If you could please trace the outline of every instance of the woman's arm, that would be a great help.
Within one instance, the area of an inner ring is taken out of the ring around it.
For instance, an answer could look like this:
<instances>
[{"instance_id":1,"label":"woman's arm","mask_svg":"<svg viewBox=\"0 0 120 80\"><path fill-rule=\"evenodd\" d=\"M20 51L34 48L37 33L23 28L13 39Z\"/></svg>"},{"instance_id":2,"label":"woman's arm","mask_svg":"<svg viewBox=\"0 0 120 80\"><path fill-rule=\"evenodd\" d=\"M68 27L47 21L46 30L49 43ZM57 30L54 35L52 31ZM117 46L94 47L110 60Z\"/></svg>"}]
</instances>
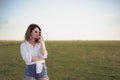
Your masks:
<instances>
[{"instance_id":1,"label":"woman's arm","mask_svg":"<svg viewBox=\"0 0 120 80\"><path fill-rule=\"evenodd\" d=\"M33 55L31 61L33 62L38 61L42 60L41 59L37 57L33 57Z\"/></svg>"},{"instance_id":2,"label":"woman's arm","mask_svg":"<svg viewBox=\"0 0 120 80\"><path fill-rule=\"evenodd\" d=\"M40 52L42 56L45 54L46 50L45 44L42 36L40 38Z\"/></svg>"},{"instance_id":3,"label":"woman's arm","mask_svg":"<svg viewBox=\"0 0 120 80\"><path fill-rule=\"evenodd\" d=\"M33 57L33 55L31 61L33 62L40 61L44 60L44 59L37 57Z\"/></svg>"}]
</instances>

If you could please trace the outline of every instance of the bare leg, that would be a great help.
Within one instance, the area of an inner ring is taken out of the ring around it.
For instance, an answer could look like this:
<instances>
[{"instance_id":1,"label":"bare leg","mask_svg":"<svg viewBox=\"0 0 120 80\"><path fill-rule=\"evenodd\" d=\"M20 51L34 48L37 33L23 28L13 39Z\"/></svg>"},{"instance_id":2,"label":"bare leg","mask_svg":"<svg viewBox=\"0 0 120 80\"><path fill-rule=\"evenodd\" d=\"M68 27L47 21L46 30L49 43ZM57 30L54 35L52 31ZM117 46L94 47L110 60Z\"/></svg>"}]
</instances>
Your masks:
<instances>
[{"instance_id":1,"label":"bare leg","mask_svg":"<svg viewBox=\"0 0 120 80\"><path fill-rule=\"evenodd\" d=\"M37 79L40 80L50 80L47 78L39 78L41 79Z\"/></svg>"},{"instance_id":2,"label":"bare leg","mask_svg":"<svg viewBox=\"0 0 120 80\"><path fill-rule=\"evenodd\" d=\"M32 77L29 77L24 79L25 80L37 80Z\"/></svg>"}]
</instances>

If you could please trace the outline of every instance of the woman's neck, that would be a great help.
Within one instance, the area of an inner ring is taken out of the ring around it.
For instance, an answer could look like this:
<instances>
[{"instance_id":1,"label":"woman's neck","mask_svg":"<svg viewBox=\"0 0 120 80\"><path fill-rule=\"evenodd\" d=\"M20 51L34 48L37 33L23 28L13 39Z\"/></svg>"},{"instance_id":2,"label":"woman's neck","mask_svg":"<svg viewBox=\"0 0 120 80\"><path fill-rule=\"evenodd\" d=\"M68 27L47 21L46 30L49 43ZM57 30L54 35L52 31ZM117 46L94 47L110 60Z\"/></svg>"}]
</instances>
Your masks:
<instances>
[{"instance_id":1,"label":"woman's neck","mask_svg":"<svg viewBox=\"0 0 120 80\"><path fill-rule=\"evenodd\" d=\"M29 43L34 46L35 46L36 43L34 39L31 39L30 41L29 39Z\"/></svg>"}]
</instances>

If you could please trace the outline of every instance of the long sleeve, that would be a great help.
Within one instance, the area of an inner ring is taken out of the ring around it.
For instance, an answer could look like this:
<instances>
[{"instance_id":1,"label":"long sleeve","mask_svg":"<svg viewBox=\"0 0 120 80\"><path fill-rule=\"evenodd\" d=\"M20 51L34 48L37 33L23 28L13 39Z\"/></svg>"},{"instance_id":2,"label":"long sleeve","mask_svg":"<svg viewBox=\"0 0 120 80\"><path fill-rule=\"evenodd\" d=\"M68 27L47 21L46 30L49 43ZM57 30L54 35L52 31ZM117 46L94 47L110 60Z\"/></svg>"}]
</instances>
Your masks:
<instances>
[{"instance_id":1,"label":"long sleeve","mask_svg":"<svg viewBox=\"0 0 120 80\"><path fill-rule=\"evenodd\" d=\"M20 47L21 53L23 60L27 63L25 64L29 63L27 64L31 63L31 55L28 50L26 45L24 44L26 43L22 43Z\"/></svg>"}]
</instances>

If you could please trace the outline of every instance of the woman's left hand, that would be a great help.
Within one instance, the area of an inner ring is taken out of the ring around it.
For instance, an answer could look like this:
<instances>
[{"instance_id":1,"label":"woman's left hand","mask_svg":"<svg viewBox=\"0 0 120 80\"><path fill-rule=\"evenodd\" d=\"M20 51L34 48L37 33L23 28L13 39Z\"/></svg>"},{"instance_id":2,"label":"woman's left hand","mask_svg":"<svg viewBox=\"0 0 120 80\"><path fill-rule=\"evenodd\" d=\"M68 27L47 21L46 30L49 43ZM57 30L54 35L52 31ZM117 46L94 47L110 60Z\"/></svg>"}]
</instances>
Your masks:
<instances>
[{"instance_id":1,"label":"woman's left hand","mask_svg":"<svg viewBox=\"0 0 120 80\"><path fill-rule=\"evenodd\" d=\"M44 42L44 40L42 36L39 36L39 41L40 43Z\"/></svg>"}]
</instances>

